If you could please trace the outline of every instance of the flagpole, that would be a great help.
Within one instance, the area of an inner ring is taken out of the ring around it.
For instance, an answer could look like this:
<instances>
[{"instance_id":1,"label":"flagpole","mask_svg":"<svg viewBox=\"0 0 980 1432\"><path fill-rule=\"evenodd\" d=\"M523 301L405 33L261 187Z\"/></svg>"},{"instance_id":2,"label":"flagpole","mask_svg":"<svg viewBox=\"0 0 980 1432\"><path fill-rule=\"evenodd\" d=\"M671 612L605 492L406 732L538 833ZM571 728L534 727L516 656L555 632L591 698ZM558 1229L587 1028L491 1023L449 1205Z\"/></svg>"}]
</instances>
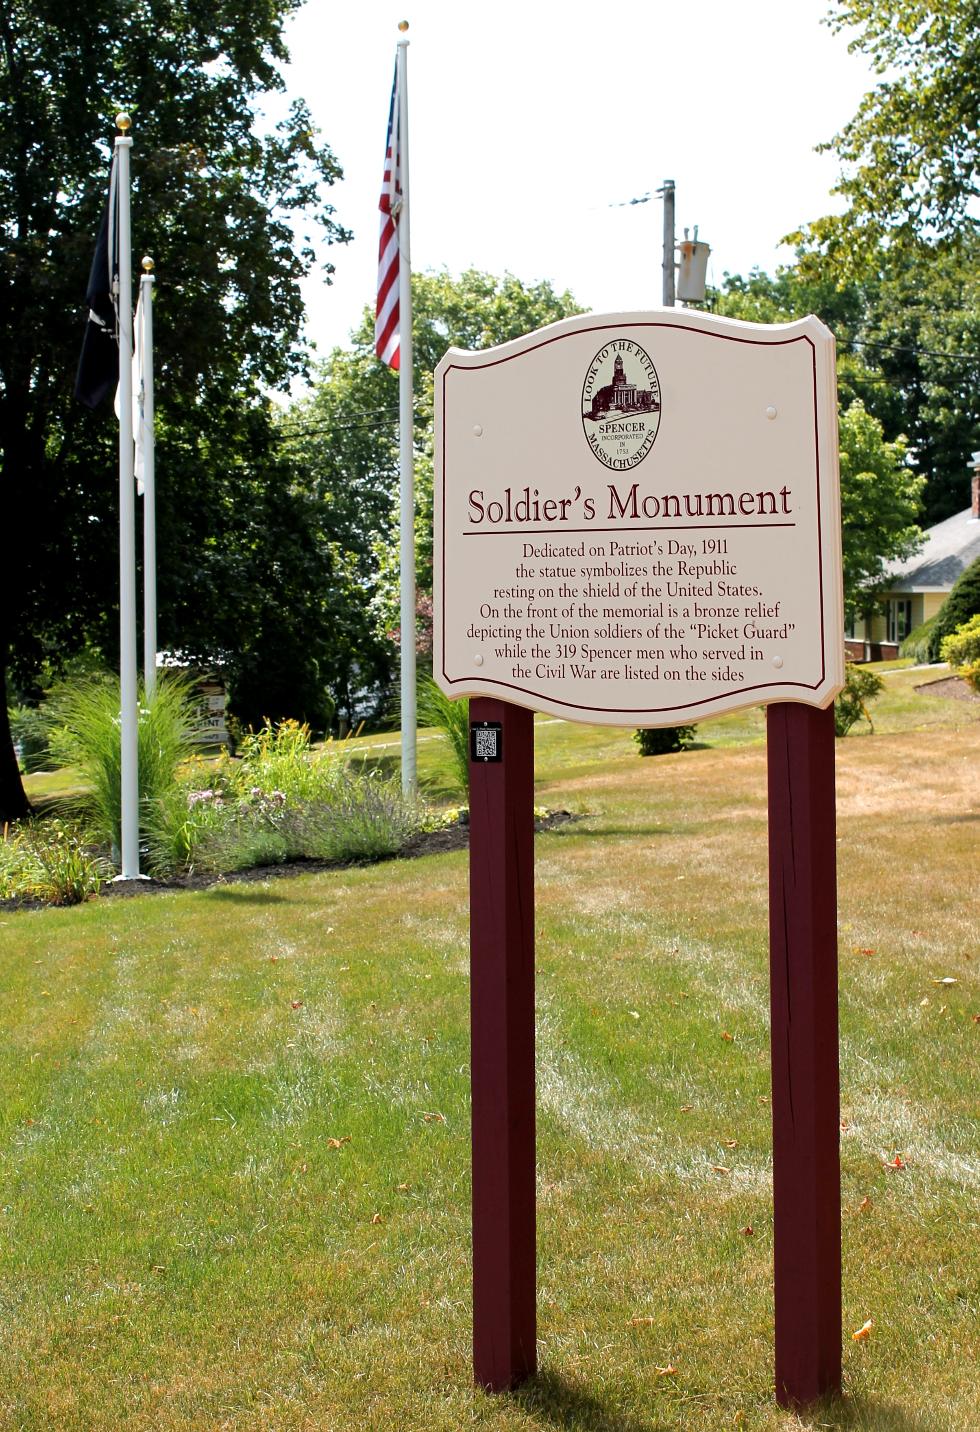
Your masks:
<instances>
[{"instance_id":1,"label":"flagpole","mask_svg":"<svg viewBox=\"0 0 980 1432\"><path fill-rule=\"evenodd\" d=\"M142 362L142 439L144 594L144 683L147 699L153 696L156 684L157 624L154 399L153 330L153 260L145 256L142 261L143 272L140 279L142 326L141 342Z\"/></svg>"},{"instance_id":2,"label":"flagpole","mask_svg":"<svg viewBox=\"0 0 980 1432\"><path fill-rule=\"evenodd\" d=\"M119 366L119 500L121 759L121 870L118 879L139 879L138 713L135 551L135 510L132 387L133 332L130 212L130 117L123 113L116 115L116 125L123 132L114 140L118 163L118 277L117 310Z\"/></svg>"},{"instance_id":3,"label":"flagpole","mask_svg":"<svg viewBox=\"0 0 980 1432\"><path fill-rule=\"evenodd\" d=\"M401 206L398 218L399 270L399 428L400 440L401 666L401 741L402 791L413 795L417 787L416 740L416 615L415 574L412 309L411 286L407 72L408 39L400 39L397 48L400 162L401 166ZM408 30L407 22L403 21L398 28Z\"/></svg>"}]
</instances>

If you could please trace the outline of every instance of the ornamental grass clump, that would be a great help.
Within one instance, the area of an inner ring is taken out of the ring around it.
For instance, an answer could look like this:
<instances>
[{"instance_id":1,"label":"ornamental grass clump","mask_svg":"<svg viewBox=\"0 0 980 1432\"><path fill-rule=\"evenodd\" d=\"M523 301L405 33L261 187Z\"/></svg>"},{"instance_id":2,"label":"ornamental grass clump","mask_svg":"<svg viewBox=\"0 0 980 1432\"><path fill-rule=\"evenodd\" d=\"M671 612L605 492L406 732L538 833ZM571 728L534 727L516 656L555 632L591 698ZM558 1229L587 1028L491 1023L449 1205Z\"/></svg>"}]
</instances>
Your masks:
<instances>
[{"instance_id":1,"label":"ornamental grass clump","mask_svg":"<svg viewBox=\"0 0 980 1432\"><path fill-rule=\"evenodd\" d=\"M118 852L121 842L121 732L119 680L111 676L99 676L65 684L54 692L47 706L52 724L50 748L65 764L77 767L89 790L71 803L94 837ZM193 735L200 722L199 704L193 696L191 683L185 678L169 674L160 679L153 694L148 697L141 683L138 694L138 757L141 846L149 840L159 804L172 792L180 762L191 752Z\"/></svg>"},{"instance_id":2,"label":"ornamental grass clump","mask_svg":"<svg viewBox=\"0 0 980 1432\"><path fill-rule=\"evenodd\" d=\"M419 680L417 695L417 717L420 725L433 727L442 732L447 741L451 757L452 784L465 798L469 794L469 702L466 698L451 700L430 676L424 676Z\"/></svg>"}]
</instances>

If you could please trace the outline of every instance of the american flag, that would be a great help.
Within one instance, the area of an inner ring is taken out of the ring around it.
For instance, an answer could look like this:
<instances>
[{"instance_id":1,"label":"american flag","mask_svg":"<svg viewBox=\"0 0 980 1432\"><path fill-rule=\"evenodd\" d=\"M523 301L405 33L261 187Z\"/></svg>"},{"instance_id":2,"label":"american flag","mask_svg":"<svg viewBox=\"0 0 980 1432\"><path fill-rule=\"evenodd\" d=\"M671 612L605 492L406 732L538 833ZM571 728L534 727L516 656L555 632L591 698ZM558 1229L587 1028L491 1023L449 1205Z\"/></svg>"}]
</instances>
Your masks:
<instances>
[{"instance_id":1,"label":"american flag","mask_svg":"<svg viewBox=\"0 0 980 1432\"><path fill-rule=\"evenodd\" d=\"M375 345L377 356L393 370L399 370L400 354L399 327L399 251L398 220L402 205L400 128L399 119L398 72L396 66L388 124L384 174L379 205L381 214L379 252L378 285L375 331Z\"/></svg>"}]
</instances>

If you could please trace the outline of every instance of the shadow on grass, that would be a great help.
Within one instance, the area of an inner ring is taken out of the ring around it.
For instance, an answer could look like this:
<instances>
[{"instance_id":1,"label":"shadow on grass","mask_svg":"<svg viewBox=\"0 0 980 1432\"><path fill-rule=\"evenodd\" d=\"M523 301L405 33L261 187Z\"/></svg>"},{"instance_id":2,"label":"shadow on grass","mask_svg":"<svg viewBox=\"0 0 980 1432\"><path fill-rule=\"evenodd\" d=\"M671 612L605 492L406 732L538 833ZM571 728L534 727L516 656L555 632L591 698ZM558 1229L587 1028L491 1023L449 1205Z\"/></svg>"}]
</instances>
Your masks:
<instances>
[{"instance_id":1,"label":"shadow on grass","mask_svg":"<svg viewBox=\"0 0 980 1432\"><path fill-rule=\"evenodd\" d=\"M267 904L284 902L287 897L266 888L259 888L244 880L233 885L214 885L207 888L206 892L210 899L229 901L233 903L245 902Z\"/></svg>"},{"instance_id":2,"label":"shadow on grass","mask_svg":"<svg viewBox=\"0 0 980 1432\"><path fill-rule=\"evenodd\" d=\"M580 1432L677 1432L676 1406L667 1410L655 1420L623 1412L607 1404L580 1384L571 1382L554 1371L544 1371L506 1396L543 1425ZM937 1432L935 1423L894 1403L878 1402L871 1397L860 1396L826 1401L798 1412L800 1428L810 1432L828 1428L840 1432Z\"/></svg>"},{"instance_id":3,"label":"shadow on grass","mask_svg":"<svg viewBox=\"0 0 980 1432\"><path fill-rule=\"evenodd\" d=\"M573 1383L554 1372L545 1370L507 1395L526 1412L535 1415L540 1424L549 1424L561 1429L578 1429L582 1432L667 1432L672 1423L637 1418L606 1405L580 1384Z\"/></svg>"},{"instance_id":4,"label":"shadow on grass","mask_svg":"<svg viewBox=\"0 0 980 1432\"><path fill-rule=\"evenodd\" d=\"M839 1432L938 1432L935 1420L908 1410L893 1402L878 1402L872 1397L861 1395L823 1402L799 1413L800 1425L809 1432L815 1432L819 1429L832 1428Z\"/></svg>"}]
</instances>

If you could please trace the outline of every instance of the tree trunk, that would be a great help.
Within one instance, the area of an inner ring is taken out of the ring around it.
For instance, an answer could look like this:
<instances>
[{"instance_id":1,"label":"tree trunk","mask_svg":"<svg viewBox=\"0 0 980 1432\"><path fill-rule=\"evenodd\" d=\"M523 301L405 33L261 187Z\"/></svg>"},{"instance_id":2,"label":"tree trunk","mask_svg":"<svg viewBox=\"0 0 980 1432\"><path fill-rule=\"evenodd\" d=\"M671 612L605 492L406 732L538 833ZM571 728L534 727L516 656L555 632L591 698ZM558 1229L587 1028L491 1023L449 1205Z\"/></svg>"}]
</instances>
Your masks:
<instances>
[{"instance_id":1,"label":"tree trunk","mask_svg":"<svg viewBox=\"0 0 980 1432\"><path fill-rule=\"evenodd\" d=\"M10 728L7 703L6 674L6 651L1 651L0 656L0 827L31 814L32 808L24 790Z\"/></svg>"}]
</instances>

